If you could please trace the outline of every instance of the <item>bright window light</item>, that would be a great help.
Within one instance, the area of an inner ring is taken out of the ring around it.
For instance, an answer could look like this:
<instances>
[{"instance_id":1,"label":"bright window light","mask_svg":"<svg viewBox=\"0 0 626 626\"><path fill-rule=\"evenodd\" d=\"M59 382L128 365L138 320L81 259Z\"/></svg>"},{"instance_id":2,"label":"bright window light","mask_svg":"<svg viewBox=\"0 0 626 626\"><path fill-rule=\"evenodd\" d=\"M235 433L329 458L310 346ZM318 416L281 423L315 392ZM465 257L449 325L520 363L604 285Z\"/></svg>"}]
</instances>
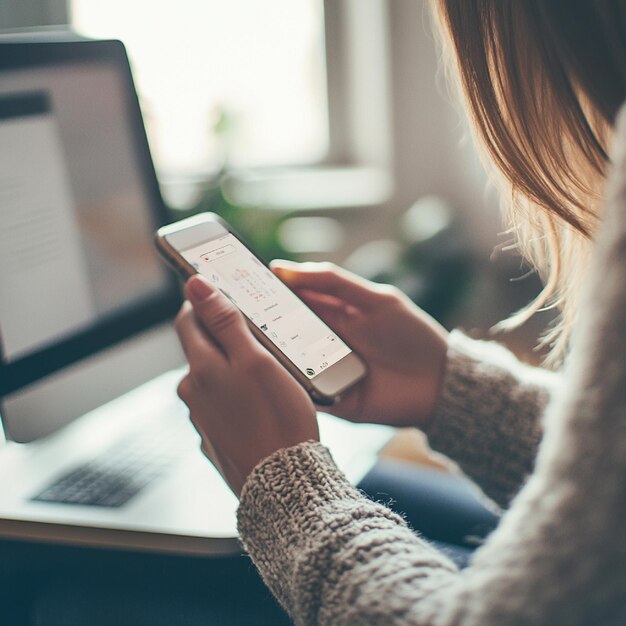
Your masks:
<instances>
[{"instance_id":1,"label":"bright window light","mask_svg":"<svg viewBox=\"0 0 626 626\"><path fill-rule=\"evenodd\" d=\"M89 37L122 39L128 49L157 168L171 172L216 169L224 163L238 167L309 164L322 160L328 151L328 116L325 71L323 0L70 0L72 23L77 31Z\"/></svg>"}]
</instances>

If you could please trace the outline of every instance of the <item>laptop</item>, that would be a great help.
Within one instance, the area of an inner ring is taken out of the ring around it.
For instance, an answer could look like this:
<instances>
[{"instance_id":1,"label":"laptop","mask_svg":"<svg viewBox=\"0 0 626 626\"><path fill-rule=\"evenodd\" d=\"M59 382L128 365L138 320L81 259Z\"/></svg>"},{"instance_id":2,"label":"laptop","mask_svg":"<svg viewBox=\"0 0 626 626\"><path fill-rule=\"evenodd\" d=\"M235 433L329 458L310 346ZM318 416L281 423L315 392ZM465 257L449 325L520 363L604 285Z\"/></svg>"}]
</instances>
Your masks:
<instances>
[{"instance_id":1,"label":"laptop","mask_svg":"<svg viewBox=\"0 0 626 626\"><path fill-rule=\"evenodd\" d=\"M184 360L170 321L180 305L180 290L176 279L157 257L152 244L154 229L172 219L163 206L125 49L119 41L58 40L0 41L0 413L5 440L0 440L0 537L184 554L221 555L239 552L235 517L237 500L199 449L199 439L174 391L184 372ZM391 436L391 429L374 426L356 426L321 414L320 435L349 479L356 483L374 463L378 451Z\"/></svg>"}]
</instances>

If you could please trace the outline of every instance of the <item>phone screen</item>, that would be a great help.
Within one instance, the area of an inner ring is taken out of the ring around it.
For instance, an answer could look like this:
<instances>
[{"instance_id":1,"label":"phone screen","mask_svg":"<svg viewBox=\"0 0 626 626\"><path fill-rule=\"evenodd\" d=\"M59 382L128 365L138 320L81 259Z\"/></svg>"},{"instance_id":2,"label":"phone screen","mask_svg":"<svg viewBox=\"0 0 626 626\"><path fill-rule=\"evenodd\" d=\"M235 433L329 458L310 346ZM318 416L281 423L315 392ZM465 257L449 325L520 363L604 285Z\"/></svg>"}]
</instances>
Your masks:
<instances>
[{"instance_id":1,"label":"phone screen","mask_svg":"<svg viewBox=\"0 0 626 626\"><path fill-rule=\"evenodd\" d=\"M345 343L232 234L227 234L181 252L182 256L214 285L221 289L244 314L310 379L347 356L351 351Z\"/></svg>"}]
</instances>

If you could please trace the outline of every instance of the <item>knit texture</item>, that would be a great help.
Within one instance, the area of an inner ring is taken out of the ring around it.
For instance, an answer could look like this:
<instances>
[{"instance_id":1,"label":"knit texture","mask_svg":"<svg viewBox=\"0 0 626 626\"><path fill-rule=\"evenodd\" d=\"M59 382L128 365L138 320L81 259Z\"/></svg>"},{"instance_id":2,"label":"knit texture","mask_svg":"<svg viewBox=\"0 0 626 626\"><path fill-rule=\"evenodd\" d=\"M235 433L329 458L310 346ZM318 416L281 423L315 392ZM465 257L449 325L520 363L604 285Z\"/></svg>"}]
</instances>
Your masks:
<instances>
[{"instance_id":1,"label":"knit texture","mask_svg":"<svg viewBox=\"0 0 626 626\"><path fill-rule=\"evenodd\" d=\"M623 626L626 622L626 450L626 158L626 112L622 111L617 124L613 171L609 178L605 209L568 362L558 385L537 383L535 371L527 370L499 349L453 336L444 388L430 436L435 446L453 455L468 474L503 505L525 481L496 530L475 554L470 566L462 572L407 528L401 519L382 506L368 500L348 484L323 445L310 442L277 452L257 466L244 485L238 516L241 539L271 589L298 625L475 626ZM552 396L543 417L540 412L548 397Z\"/></svg>"},{"instance_id":2,"label":"knit texture","mask_svg":"<svg viewBox=\"0 0 626 626\"><path fill-rule=\"evenodd\" d=\"M474 341L455 331L450 334L445 380L428 434L430 446L454 459L462 471L476 482L487 495L502 507L507 506L532 470L543 431L541 416L551 395L558 385L560 377L552 373L520 364L510 352L495 343Z\"/></svg>"}]
</instances>

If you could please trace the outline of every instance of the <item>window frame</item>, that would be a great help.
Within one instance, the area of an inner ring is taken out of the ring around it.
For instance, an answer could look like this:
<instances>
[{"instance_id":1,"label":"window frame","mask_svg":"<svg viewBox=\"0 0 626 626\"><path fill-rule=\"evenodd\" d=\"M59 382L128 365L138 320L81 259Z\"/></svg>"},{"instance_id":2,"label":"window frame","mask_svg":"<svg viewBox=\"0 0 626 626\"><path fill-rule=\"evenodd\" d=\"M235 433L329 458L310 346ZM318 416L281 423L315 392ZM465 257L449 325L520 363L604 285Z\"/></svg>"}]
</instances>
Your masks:
<instances>
[{"instance_id":1,"label":"window frame","mask_svg":"<svg viewBox=\"0 0 626 626\"><path fill-rule=\"evenodd\" d=\"M233 173L228 188L235 202L246 204L255 198L257 205L282 210L313 210L341 208L377 207L388 201L393 192L393 144L389 22L389 0L324 0L324 15L326 74L329 132L329 149L325 158L313 165L276 168L258 168ZM312 201L308 192L312 188L328 190L327 194L316 193ZM365 101L368 106L358 106Z\"/></svg>"},{"instance_id":2,"label":"window frame","mask_svg":"<svg viewBox=\"0 0 626 626\"><path fill-rule=\"evenodd\" d=\"M310 210L372 206L383 204L392 195L392 144L388 0L323 0L324 14L326 77L329 129L329 149L325 158L315 164L249 168L230 172L228 187L233 201L247 205L255 197L255 205L278 210ZM69 0L21 0L2 11L3 23L14 29L34 31L54 26L68 26L70 21ZM167 171L160 171L160 175L166 196L170 186L198 184L198 172L191 173L187 181L169 176ZM297 191L314 188L328 190L317 194L312 202L309 193ZM366 107L357 105L366 101Z\"/></svg>"}]
</instances>

